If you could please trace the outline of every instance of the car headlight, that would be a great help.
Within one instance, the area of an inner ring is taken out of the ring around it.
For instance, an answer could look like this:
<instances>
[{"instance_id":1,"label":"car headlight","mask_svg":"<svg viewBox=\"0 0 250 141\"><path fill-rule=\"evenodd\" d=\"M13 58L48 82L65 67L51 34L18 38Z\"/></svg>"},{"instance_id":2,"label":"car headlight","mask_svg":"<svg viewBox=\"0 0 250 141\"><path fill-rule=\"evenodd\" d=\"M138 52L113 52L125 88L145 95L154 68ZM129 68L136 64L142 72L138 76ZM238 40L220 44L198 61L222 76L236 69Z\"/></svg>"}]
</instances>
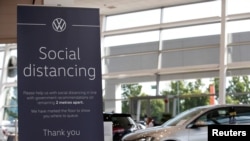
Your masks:
<instances>
[{"instance_id":1,"label":"car headlight","mask_svg":"<svg viewBox=\"0 0 250 141\"><path fill-rule=\"evenodd\" d=\"M154 138L152 137L145 137L141 138L136 140L137 141L154 141Z\"/></svg>"}]
</instances>

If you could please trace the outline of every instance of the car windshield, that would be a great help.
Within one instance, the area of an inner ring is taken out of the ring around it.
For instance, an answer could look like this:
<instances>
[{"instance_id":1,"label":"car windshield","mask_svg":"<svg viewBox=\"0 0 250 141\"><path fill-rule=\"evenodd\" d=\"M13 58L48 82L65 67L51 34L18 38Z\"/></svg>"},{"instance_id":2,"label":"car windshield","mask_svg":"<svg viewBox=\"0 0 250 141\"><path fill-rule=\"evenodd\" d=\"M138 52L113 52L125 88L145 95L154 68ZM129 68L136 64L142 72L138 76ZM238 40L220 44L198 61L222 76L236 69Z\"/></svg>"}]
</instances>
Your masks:
<instances>
[{"instance_id":1,"label":"car windshield","mask_svg":"<svg viewBox=\"0 0 250 141\"><path fill-rule=\"evenodd\" d=\"M201 107L197 107L189 109L183 112L182 112L173 118L169 120L162 124L162 126L171 126L182 125L183 123L196 115L209 107L210 106L199 106Z\"/></svg>"}]
</instances>

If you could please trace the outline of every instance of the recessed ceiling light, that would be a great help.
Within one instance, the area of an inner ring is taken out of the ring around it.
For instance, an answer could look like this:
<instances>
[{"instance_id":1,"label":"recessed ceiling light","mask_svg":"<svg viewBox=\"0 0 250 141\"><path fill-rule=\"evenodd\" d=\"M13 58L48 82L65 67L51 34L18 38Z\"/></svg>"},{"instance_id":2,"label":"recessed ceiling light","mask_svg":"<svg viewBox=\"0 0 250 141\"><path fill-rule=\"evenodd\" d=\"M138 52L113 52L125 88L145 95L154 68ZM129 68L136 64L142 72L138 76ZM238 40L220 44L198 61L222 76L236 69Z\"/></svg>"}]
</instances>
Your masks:
<instances>
[{"instance_id":1,"label":"recessed ceiling light","mask_svg":"<svg viewBox=\"0 0 250 141\"><path fill-rule=\"evenodd\" d=\"M106 7L110 9L112 9L117 8L115 6L111 5L104 4L104 7Z\"/></svg>"},{"instance_id":2,"label":"recessed ceiling light","mask_svg":"<svg viewBox=\"0 0 250 141\"><path fill-rule=\"evenodd\" d=\"M107 6L107 8L112 9L117 8L115 6L111 5L112 6Z\"/></svg>"}]
</instances>

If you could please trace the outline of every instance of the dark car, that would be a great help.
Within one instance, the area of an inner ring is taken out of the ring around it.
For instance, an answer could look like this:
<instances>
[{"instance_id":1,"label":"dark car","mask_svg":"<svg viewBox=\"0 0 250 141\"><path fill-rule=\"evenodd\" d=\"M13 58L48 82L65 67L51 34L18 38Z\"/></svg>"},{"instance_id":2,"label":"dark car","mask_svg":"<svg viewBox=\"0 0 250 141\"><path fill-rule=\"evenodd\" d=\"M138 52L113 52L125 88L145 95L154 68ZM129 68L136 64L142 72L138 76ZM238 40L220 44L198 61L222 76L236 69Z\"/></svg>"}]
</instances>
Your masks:
<instances>
[{"instance_id":1,"label":"dark car","mask_svg":"<svg viewBox=\"0 0 250 141\"><path fill-rule=\"evenodd\" d=\"M121 141L122 137L127 134L135 131L141 129L141 126L140 126L133 120L131 115L130 114L116 113L104 113L104 122L112 122L113 130L113 141Z\"/></svg>"}]
</instances>

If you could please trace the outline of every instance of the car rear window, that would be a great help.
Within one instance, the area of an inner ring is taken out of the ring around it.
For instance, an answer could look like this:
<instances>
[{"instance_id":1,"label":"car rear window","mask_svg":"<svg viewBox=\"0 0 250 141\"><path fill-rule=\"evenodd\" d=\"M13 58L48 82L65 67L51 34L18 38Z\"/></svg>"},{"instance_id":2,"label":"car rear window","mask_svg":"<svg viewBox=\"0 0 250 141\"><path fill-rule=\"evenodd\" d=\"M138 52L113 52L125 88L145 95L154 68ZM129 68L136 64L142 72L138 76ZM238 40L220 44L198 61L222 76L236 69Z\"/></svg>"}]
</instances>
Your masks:
<instances>
[{"instance_id":1,"label":"car rear window","mask_svg":"<svg viewBox=\"0 0 250 141\"><path fill-rule=\"evenodd\" d=\"M125 129L128 129L135 125L135 123L129 114L104 114L104 121L112 121L113 123L113 127L121 127Z\"/></svg>"}]
</instances>

